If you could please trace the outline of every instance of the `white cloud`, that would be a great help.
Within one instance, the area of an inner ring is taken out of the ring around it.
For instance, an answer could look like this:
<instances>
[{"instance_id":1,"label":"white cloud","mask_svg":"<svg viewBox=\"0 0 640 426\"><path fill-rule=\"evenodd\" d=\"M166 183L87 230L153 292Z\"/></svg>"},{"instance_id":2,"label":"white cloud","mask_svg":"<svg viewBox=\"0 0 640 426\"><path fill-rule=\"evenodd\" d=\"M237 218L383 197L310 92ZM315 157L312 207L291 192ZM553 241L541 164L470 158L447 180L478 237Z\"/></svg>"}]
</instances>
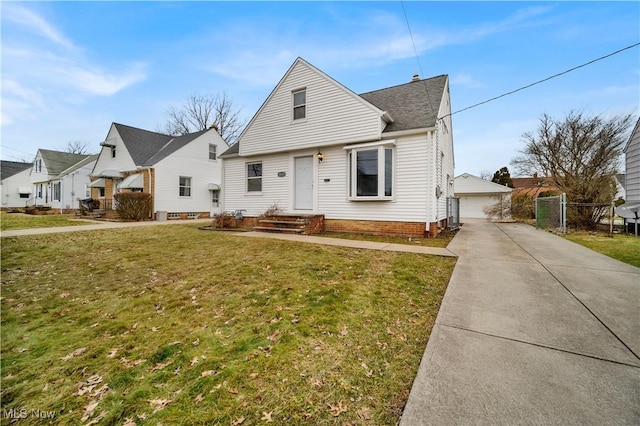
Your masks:
<instances>
[{"instance_id":1,"label":"white cloud","mask_svg":"<svg viewBox=\"0 0 640 426\"><path fill-rule=\"evenodd\" d=\"M56 72L62 77L61 82L66 81L74 87L86 93L95 95L110 96L115 94L129 86L144 80L146 78L145 65L142 63L136 63L129 67L129 69L120 75L116 75L94 68L92 69L79 66L73 66L55 69Z\"/></svg>"},{"instance_id":2,"label":"white cloud","mask_svg":"<svg viewBox=\"0 0 640 426\"><path fill-rule=\"evenodd\" d=\"M451 78L451 85L457 85L468 88L481 88L485 85L475 80L468 74L458 74Z\"/></svg>"},{"instance_id":3,"label":"white cloud","mask_svg":"<svg viewBox=\"0 0 640 426\"><path fill-rule=\"evenodd\" d=\"M2 54L3 70L2 93L2 125L18 124L20 119L26 119L53 109L57 109L73 103L83 103L91 96L111 96L147 78L146 64L140 62L121 66L115 71L105 68L105 66L87 58L83 49L78 46L54 25L35 12L24 7L13 5L3 10L3 35ZM41 37L39 38L24 36L24 29Z\"/></svg>"},{"instance_id":4,"label":"white cloud","mask_svg":"<svg viewBox=\"0 0 640 426\"><path fill-rule=\"evenodd\" d=\"M219 53L213 62L206 67L210 72L254 86L273 86L298 54L324 69L369 67L373 63L379 65L414 57L416 52L421 55L428 51L455 44L463 44L494 34L511 31L521 26L540 25L540 21L535 19L547 13L551 7L532 7L520 10L502 20L469 27L456 29L420 28L420 22L412 23L412 37L407 30L406 22L396 14L366 9L361 16L343 16L333 10L332 17L343 31L335 32L328 31L299 33L290 35L282 32L288 26L281 22L258 23L248 22L245 17L242 22L227 22L226 28L219 28L217 34L207 34L208 40L218 39L217 45L224 45L225 40L234 40L234 50ZM458 83L470 87L481 87L480 83L473 81L470 76L460 75ZM349 40L344 39L344 32L350 33ZM242 40L247 40L247 45L242 47Z\"/></svg>"},{"instance_id":5,"label":"white cloud","mask_svg":"<svg viewBox=\"0 0 640 426\"><path fill-rule=\"evenodd\" d=\"M52 25L43 18L32 11L26 8L14 5L9 5L5 4L3 13L6 18L24 27L58 45L70 50L76 49L74 43Z\"/></svg>"}]
</instances>

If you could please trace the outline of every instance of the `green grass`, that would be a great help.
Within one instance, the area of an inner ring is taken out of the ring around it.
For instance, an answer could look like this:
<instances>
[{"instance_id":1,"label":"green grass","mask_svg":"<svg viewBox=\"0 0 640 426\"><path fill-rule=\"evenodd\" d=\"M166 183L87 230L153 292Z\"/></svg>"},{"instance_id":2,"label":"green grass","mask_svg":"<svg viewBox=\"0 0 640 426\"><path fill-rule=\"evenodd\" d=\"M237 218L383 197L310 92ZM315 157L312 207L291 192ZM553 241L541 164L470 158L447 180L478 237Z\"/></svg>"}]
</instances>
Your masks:
<instances>
[{"instance_id":1,"label":"green grass","mask_svg":"<svg viewBox=\"0 0 640 426\"><path fill-rule=\"evenodd\" d=\"M36 228L54 227L63 226L85 225L90 222L76 219L76 215L62 215L58 214L44 215L28 215L20 213L14 213L0 212L0 230L10 230Z\"/></svg>"},{"instance_id":2,"label":"green grass","mask_svg":"<svg viewBox=\"0 0 640 426\"><path fill-rule=\"evenodd\" d=\"M631 235L623 234L614 234L611 236L605 233L583 232L573 232L568 234L564 235L565 238L593 250L634 266L640 267L640 238Z\"/></svg>"},{"instance_id":3,"label":"green grass","mask_svg":"<svg viewBox=\"0 0 640 426\"><path fill-rule=\"evenodd\" d=\"M96 420L101 424L262 424L272 419L275 424L396 424L404 406L455 262L454 259L406 253L383 252L254 238L198 230L195 224L7 238L2 239L1 362L3 410L25 407L30 410L55 411L55 424L84 424ZM24 424L36 424L38 419L31 417ZM3 415L2 425L11 421Z\"/></svg>"}]
</instances>

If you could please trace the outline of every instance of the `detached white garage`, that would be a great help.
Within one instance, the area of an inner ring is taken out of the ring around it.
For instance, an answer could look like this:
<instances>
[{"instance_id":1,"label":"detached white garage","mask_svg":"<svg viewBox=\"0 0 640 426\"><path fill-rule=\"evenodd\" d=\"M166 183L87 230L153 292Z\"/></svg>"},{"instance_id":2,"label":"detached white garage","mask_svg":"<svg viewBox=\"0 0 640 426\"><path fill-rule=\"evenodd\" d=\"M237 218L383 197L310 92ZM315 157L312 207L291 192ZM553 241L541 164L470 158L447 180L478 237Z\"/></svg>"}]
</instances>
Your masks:
<instances>
[{"instance_id":1,"label":"detached white garage","mask_svg":"<svg viewBox=\"0 0 640 426\"><path fill-rule=\"evenodd\" d=\"M466 173L465 173L454 178L454 195L460 199L460 218L490 218L484 211L487 207L501 205L502 209L497 211L493 218L505 219L510 217L510 204L512 188L500 185Z\"/></svg>"}]
</instances>

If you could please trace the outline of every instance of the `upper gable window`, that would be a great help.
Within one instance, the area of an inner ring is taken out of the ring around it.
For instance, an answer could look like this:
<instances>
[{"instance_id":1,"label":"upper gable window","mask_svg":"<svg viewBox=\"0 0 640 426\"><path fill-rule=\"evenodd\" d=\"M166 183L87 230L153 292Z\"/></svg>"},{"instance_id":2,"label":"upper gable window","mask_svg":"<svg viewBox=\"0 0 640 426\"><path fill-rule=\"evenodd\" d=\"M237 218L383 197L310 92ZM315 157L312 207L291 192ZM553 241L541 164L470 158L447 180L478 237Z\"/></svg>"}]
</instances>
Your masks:
<instances>
[{"instance_id":1,"label":"upper gable window","mask_svg":"<svg viewBox=\"0 0 640 426\"><path fill-rule=\"evenodd\" d=\"M209 144L209 159L212 160L216 160L217 156L217 146L214 144Z\"/></svg>"},{"instance_id":2,"label":"upper gable window","mask_svg":"<svg viewBox=\"0 0 640 426\"><path fill-rule=\"evenodd\" d=\"M304 89L293 92L293 120L300 120L306 118L306 89Z\"/></svg>"},{"instance_id":3,"label":"upper gable window","mask_svg":"<svg viewBox=\"0 0 640 426\"><path fill-rule=\"evenodd\" d=\"M116 150L115 146L111 148L111 156L112 158L116 158Z\"/></svg>"}]
</instances>

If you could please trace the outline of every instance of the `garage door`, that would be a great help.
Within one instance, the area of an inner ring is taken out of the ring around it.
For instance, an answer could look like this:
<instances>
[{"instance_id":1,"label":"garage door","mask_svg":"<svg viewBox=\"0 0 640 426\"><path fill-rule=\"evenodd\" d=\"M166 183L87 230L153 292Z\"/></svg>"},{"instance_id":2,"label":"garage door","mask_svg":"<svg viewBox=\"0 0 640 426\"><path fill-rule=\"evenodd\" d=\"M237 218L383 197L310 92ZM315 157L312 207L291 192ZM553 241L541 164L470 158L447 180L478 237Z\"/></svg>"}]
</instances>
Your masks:
<instances>
[{"instance_id":1,"label":"garage door","mask_svg":"<svg viewBox=\"0 0 640 426\"><path fill-rule=\"evenodd\" d=\"M484 208L496 204L499 200L499 195L489 195L485 194L479 195L467 195L463 194L458 196L460 199L460 214L461 218L486 218L487 216L484 212Z\"/></svg>"}]
</instances>

